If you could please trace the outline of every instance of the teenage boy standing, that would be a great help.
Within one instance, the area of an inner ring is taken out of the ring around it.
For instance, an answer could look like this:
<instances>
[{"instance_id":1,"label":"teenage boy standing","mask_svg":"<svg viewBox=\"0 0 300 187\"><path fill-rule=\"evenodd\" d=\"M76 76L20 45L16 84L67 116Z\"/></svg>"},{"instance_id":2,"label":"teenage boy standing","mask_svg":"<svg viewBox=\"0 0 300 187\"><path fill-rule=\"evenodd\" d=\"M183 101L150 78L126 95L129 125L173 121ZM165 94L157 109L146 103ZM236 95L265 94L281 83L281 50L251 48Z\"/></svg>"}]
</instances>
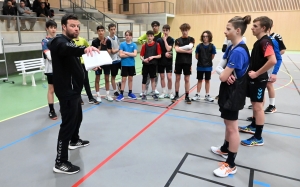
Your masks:
<instances>
[{"instance_id":1,"label":"teenage boy standing","mask_svg":"<svg viewBox=\"0 0 300 187\"><path fill-rule=\"evenodd\" d=\"M157 42L153 41L154 37L154 32L152 31L147 31L147 35L148 39L147 43L143 44L140 54L140 57L143 63L142 72L143 79L142 80L142 94L143 92L142 99L143 101L147 100L146 94L147 95L146 87L147 77L149 76L151 81L152 91L153 92L155 92L155 85L156 71L158 60L161 56L161 50L160 46ZM153 98L158 101L158 96L154 93L153 94Z\"/></svg>"},{"instance_id":2,"label":"teenage boy standing","mask_svg":"<svg viewBox=\"0 0 300 187\"><path fill-rule=\"evenodd\" d=\"M193 37L188 36L188 33L191 28L189 24L185 23L180 26L181 33L182 31L182 36L179 38L175 40L175 49L177 53L175 63L175 68L174 73L176 74L175 89L175 97L170 101L175 102L179 99L179 93L180 81L182 72L183 70L185 85L185 101L187 104L191 104L191 101L189 97L190 81L191 70L192 62L192 54L195 41Z\"/></svg>"},{"instance_id":3,"label":"teenage boy standing","mask_svg":"<svg viewBox=\"0 0 300 187\"><path fill-rule=\"evenodd\" d=\"M136 96L132 93L133 76L137 75L136 74L135 67L135 61L134 57L136 57L137 53L137 46L136 44L132 42L132 31L128 30L125 32L125 36L126 40L120 44L120 51L119 51L121 59L121 67L122 65L121 72L122 80L120 93L116 100L117 101L122 101L124 98L123 93L124 95L124 90L126 82L128 76L128 85L129 89L128 98L130 98L136 100Z\"/></svg>"},{"instance_id":4,"label":"teenage boy standing","mask_svg":"<svg viewBox=\"0 0 300 187\"><path fill-rule=\"evenodd\" d=\"M119 55L119 47L120 45L119 38L115 35L116 31L116 25L112 23L108 25L109 32L109 36L106 37L111 41L112 46L111 53L110 55L113 61L111 67L111 84L114 91L114 96L119 96L119 92L117 91L115 79L116 79L116 75L118 74L118 70L121 69L121 59Z\"/></svg>"},{"instance_id":5,"label":"teenage boy standing","mask_svg":"<svg viewBox=\"0 0 300 187\"><path fill-rule=\"evenodd\" d=\"M196 47L195 56L198 61L197 66L197 77L198 81L197 86L197 91L196 95L191 99L195 101L200 99L200 93L204 76L205 76L205 89L206 93L205 98L206 101L212 102L215 101L211 97L209 93L210 89L210 82L213 63L213 60L216 53L216 49L214 45L211 43L213 37L211 32L207 30L203 32L200 39L202 43L200 44Z\"/></svg>"},{"instance_id":6,"label":"teenage boy standing","mask_svg":"<svg viewBox=\"0 0 300 187\"><path fill-rule=\"evenodd\" d=\"M161 56L161 58L158 63L158 72L160 75L161 81L162 93L159 97L160 99L167 98L173 99L174 97L172 89L172 78L173 62L173 58L172 51L174 43L174 39L170 36L169 37L170 30L170 26L168 25L164 25L162 29L163 29L163 33L164 35L163 37L158 39L157 42L158 42L160 46L162 51ZM167 85L168 91L166 90L165 73L167 74Z\"/></svg>"},{"instance_id":7,"label":"teenage boy standing","mask_svg":"<svg viewBox=\"0 0 300 187\"><path fill-rule=\"evenodd\" d=\"M253 20L253 25L252 29L253 35L257 37L258 40L255 42L251 54L251 59L248 76L250 77L248 85L248 95L250 98L253 108L253 112L255 119L250 125L243 127L239 127L239 130L244 132L251 131L255 131L253 136L251 138L241 141L241 144L247 146L256 146L263 145L264 143L262 136L263 127L265 118L263 107L264 94L267 84L269 78L267 71L271 68L276 64L276 59L273 47L272 40L268 37L267 32L271 27L271 21L267 16L262 16Z\"/></svg>"},{"instance_id":8,"label":"teenage boy standing","mask_svg":"<svg viewBox=\"0 0 300 187\"><path fill-rule=\"evenodd\" d=\"M47 35L45 39L42 40L42 46L43 54L45 65L45 74L47 77L48 85L48 89L47 96L49 108L50 110L48 115L50 119L55 120L57 119L57 114L55 113L54 104L54 93L53 80L52 61L50 50L49 50L47 45L49 41L53 39L56 35L57 25L56 21L50 20L46 22L46 30L48 35Z\"/></svg>"},{"instance_id":9,"label":"teenage boy standing","mask_svg":"<svg viewBox=\"0 0 300 187\"><path fill-rule=\"evenodd\" d=\"M102 70L104 71L105 83L106 95L105 99L111 102L113 101L113 98L110 96L109 91L109 77L111 69L112 64L107 65L100 66L102 67L96 71L95 72L96 75L95 80L95 87L97 95L97 101L99 102L103 101L101 99L99 84L100 84L100 75L102 74ZM104 26L100 25L101 26L97 26L97 28L98 38L92 41L92 46L96 47L97 48L101 51L107 51L110 55L112 51L112 46L111 41L104 36L105 32L105 30Z\"/></svg>"}]
</instances>

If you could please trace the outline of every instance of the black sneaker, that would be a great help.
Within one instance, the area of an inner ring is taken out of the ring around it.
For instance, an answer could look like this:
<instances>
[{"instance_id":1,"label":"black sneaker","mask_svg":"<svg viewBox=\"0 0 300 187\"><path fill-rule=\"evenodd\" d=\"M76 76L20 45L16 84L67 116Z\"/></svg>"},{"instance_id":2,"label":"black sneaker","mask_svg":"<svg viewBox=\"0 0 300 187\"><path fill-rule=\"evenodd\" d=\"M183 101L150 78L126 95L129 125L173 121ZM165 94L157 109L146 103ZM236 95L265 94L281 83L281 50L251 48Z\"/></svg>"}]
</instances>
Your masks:
<instances>
[{"instance_id":1,"label":"black sneaker","mask_svg":"<svg viewBox=\"0 0 300 187\"><path fill-rule=\"evenodd\" d=\"M191 104L191 101L189 97L187 97L186 96L185 101L187 104Z\"/></svg>"},{"instance_id":2,"label":"black sneaker","mask_svg":"<svg viewBox=\"0 0 300 187\"><path fill-rule=\"evenodd\" d=\"M250 122L254 121L254 117L249 117L245 120L250 121L252 121Z\"/></svg>"},{"instance_id":3,"label":"black sneaker","mask_svg":"<svg viewBox=\"0 0 300 187\"><path fill-rule=\"evenodd\" d=\"M152 95L152 96L155 101L158 101L158 96L155 94Z\"/></svg>"},{"instance_id":4,"label":"black sneaker","mask_svg":"<svg viewBox=\"0 0 300 187\"><path fill-rule=\"evenodd\" d=\"M145 101L143 102L147 101L147 97L144 93L142 96L142 101Z\"/></svg>"},{"instance_id":5,"label":"black sneaker","mask_svg":"<svg viewBox=\"0 0 300 187\"><path fill-rule=\"evenodd\" d=\"M74 165L73 166L71 162L67 161L63 163L56 163L54 167L53 166L53 171L56 173L70 174L74 174L80 171L80 167Z\"/></svg>"},{"instance_id":6,"label":"black sneaker","mask_svg":"<svg viewBox=\"0 0 300 187\"><path fill-rule=\"evenodd\" d=\"M270 105L265 109L264 113L265 111L265 114L275 113L277 111L275 105L273 106L274 105Z\"/></svg>"},{"instance_id":7,"label":"black sneaker","mask_svg":"<svg viewBox=\"0 0 300 187\"><path fill-rule=\"evenodd\" d=\"M50 119L55 120L57 119L57 113L56 115L55 111L50 111L48 115Z\"/></svg>"},{"instance_id":8,"label":"black sneaker","mask_svg":"<svg viewBox=\"0 0 300 187\"><path fill-rule=\"evenodd\" d=\"M89 145L89 141L79 139L78 141L74 143L70 142L69 147L67 147L71 150L78 149L76 148L84 147Z\"/></svg>"},{"instance_id":9,"label":"black sneaker","mask_svg":"<svg viewBox=\"0 0 300 187\"><path fill-rule=\"evenodd\" d=\"M114 92L114 96L117 96L115 97L119 96L119 94L116 90L116 92Z\"/></svg>"},{"instance_id":10,"label":"black sneaker","mask_svg":"<svg viewBox=\"0 0 300 187\"><path fill-rule=\"evenodd\" d=\"M100 102L99 103L96 99L92 98L93 99L89 99L89 104L93 104L98 105Z\"/></svg>"},{"instance_id":11,"label":"black sneaker","mask_svg":"<svg viewBox=\"0 0 300 187\"><path fill-rule=\"evenodd\" d=\"M179 98L179 96L175 95L176 96L172 99L171 100L173 103L177 101Z\"/></svg>"},{"instance_id":12,"label":"black sneaker","mask_svg":"<svg viewBox=\"0 0 300 187\"><path fill-rule=\"evenodd\" d=\"M117 85L119 91L120 93L121 87L121 82L118 82Z\"/></svg>"},{"instance_id":13,"label":"black sneaker","mask_svg":"<svg viewBox=\"0 0 300 187\"><path fill-rule=\"evenodd\" d=\"M219 95L215 97L216 100L220 99L219 98Z\"/></svg>"},{"instance_id":14,"label":"black sneaker","mask_svg":"<svg viewBox=\"0 0 300 187\"><path fill-rule=\"evenodd\" d=\"M249 104L248 109L252 109L253 107L254 106L250 105Z\"/></svg>"}]
</instances>

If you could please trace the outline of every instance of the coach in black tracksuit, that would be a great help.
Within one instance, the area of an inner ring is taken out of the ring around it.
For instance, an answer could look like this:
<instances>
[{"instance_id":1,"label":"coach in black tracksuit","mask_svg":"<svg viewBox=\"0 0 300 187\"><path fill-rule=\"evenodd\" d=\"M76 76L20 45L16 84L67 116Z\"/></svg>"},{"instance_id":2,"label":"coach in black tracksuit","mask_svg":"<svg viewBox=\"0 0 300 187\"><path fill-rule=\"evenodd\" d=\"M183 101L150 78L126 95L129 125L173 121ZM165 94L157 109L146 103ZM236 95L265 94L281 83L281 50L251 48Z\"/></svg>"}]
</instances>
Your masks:
<instances>
[{"instance_id":1,"label":"coach in black tracksuit","mask_svg":"<svg viewBox=\"0 0 300 187\"><path fill-rule=\"evenodd\" d=\"M58 137L56 163L54 169L53 167L54 172L60 173L73 174L78 172L80 168L71 164L68 160L68 147L70 150L89 145L89 141L84 141L79 138L79 130L82 119L81 96L81 91L83 87L84 78L85 74L79 59L84 53L90 54L93 51L100 51L93 47L89 47L77 46L72 39L78 37L80 23L76 15L72 14L65 14L62 19L61 22L63 30L63 34L57 36L47 44L51 52L53 71L53 80L54 90L60 104L60 109L62 117L62 121Z\"/></svg>"}]
</instances>

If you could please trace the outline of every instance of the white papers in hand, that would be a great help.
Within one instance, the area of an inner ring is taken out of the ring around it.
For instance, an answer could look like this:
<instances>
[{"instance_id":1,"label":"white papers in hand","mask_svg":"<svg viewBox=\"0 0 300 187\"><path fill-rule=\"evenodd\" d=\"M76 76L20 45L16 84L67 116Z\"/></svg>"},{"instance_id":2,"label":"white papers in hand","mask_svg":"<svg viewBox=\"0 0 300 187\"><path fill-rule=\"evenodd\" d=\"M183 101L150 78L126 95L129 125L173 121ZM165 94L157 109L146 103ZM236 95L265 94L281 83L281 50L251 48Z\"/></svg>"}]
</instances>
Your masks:
<instances>
[{"instance_id":1,"label":"white papers in hand","mask_svg":"<svg viewBox=\"0 0 300 187\"><path fill-rule=\"evenodd\" d=\"M93 51L93 56L89 55L88 57L87 54L82 55L82 57L84 61L85 66L87 71L94 69L96 67L98 67L104 65L112 64L112 60L111 57L107 51L100 51L100 53L96 52Z\"/></svg>"}]
</instances>

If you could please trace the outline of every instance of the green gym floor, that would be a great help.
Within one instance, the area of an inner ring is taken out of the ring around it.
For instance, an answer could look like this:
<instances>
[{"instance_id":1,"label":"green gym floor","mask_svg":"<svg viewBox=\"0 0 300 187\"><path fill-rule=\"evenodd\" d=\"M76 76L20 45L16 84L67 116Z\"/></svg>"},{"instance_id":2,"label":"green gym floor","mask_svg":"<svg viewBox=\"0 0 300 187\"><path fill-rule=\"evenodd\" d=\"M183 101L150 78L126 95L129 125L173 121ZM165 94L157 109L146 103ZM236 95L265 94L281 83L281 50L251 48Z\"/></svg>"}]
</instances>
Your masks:
<instances>
[{"instance_id":1,"label":"green gym floor","mask_svg":"<svg viewBox=\"0 0 300 187\"><path fill-rule=\"evenodd\" d=\"M22 85L22 75L17 74L9 75L9 81L14 81L14 84L0 82L0 100L1 106L6 106L0 108L0 122L35 110L48 106L47 101L47 95L48 85L47 80L42 81L42 74L38 72L35 76L36 85L35 87L31 86L31 78L29 75L26 79L27 81L27 85ZM135 59L136 61L136 72L138 76L141 72L142 64L139 53ZM95 74L92 70L89 73L89 78L91 89L94 90L94 86ZM105 76L101 75L100 86L103 87L104 85L104 77ZM119 75L116 77L117 81L121 80L121 76ZM57 98L55 96L55 102L58 102ZM84 88L82 94L85 94ZM18 104L16 105L13 108L14 103Z\"/></svg>"}]
</instances>

